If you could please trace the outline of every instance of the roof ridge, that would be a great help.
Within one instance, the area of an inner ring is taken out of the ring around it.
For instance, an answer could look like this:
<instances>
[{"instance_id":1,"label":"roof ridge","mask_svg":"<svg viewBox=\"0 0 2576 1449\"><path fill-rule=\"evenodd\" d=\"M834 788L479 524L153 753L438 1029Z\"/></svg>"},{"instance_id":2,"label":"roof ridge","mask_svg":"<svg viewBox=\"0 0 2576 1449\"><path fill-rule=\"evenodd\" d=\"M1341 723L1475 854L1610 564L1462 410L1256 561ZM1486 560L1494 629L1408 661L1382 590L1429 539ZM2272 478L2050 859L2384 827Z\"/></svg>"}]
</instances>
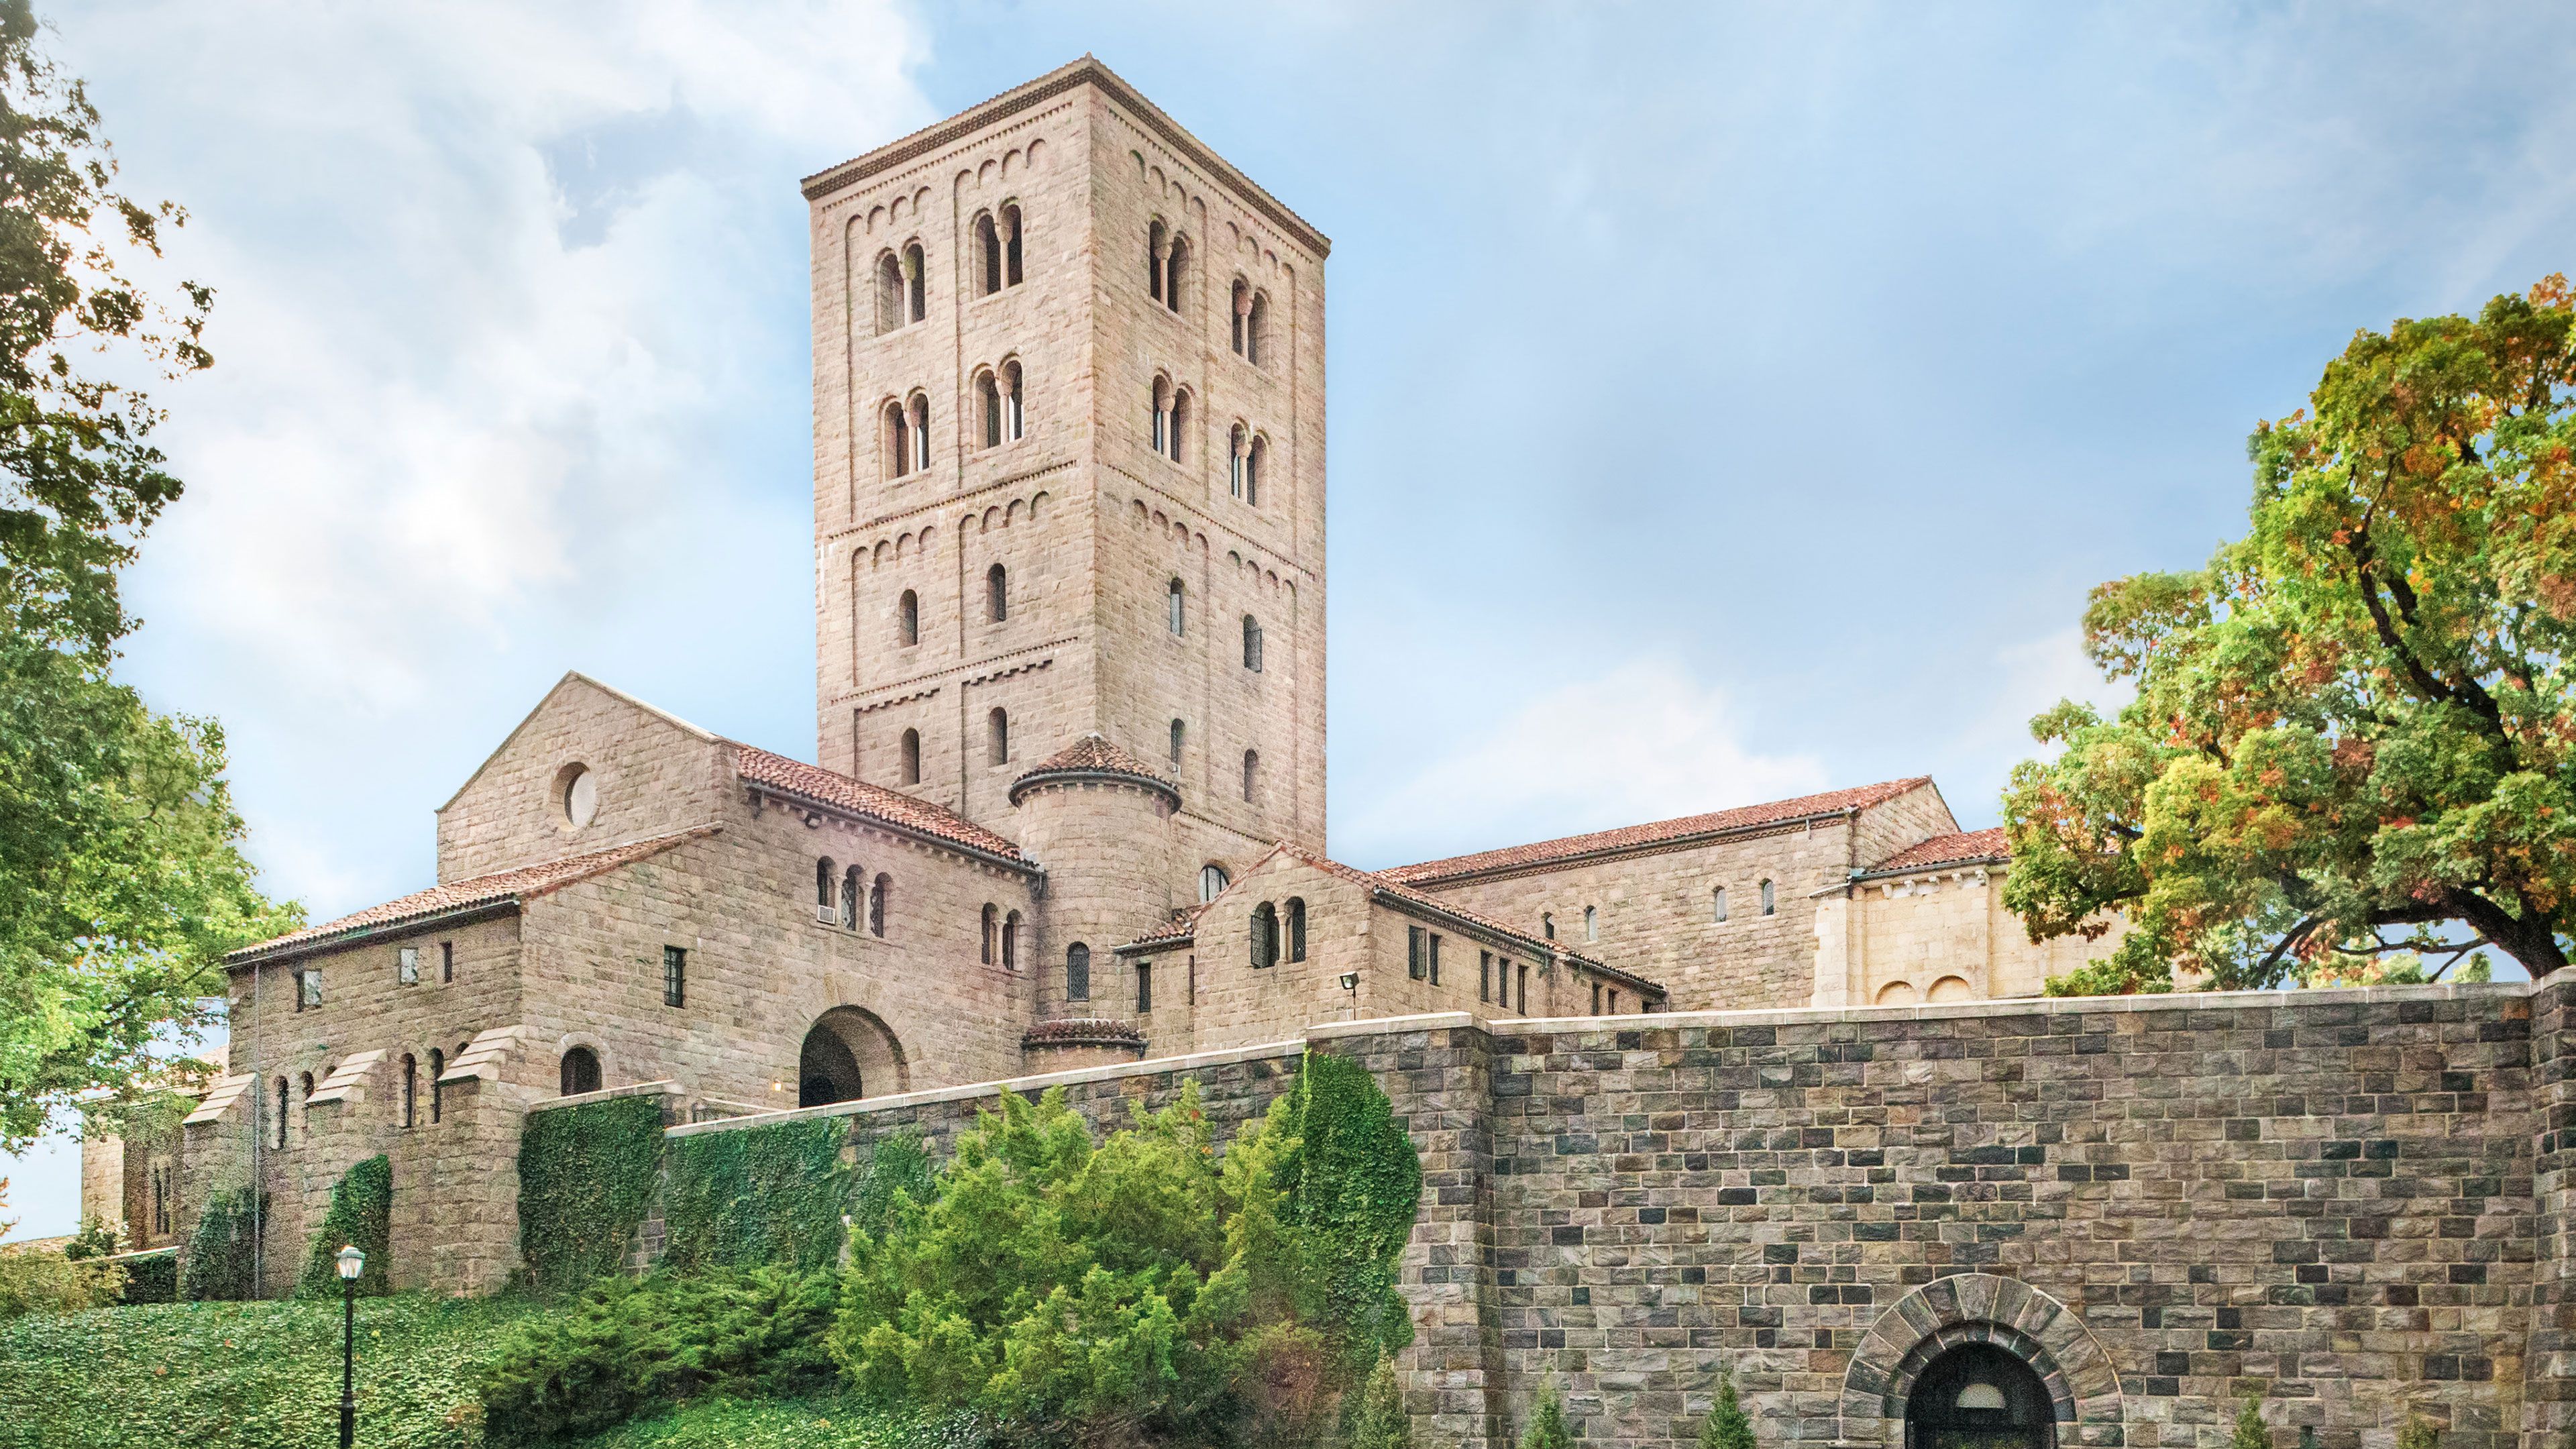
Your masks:
<instances>
[{"instance_id":1,"label":"roof ridge","mask_svg":"<svg viewBox=\"0 0 2576 1449\"><path fill-rule=\"evenodd\" d=\"M1583 832L1388 868L1380 874L1407 883L1486 870L1536 866L1600 850L1637 848L1708 832L1748 828L1847 809L1864 809L1933 783L1934 776L1925 774L1669 818L1664 820Z\"/></svg>"},{"instance_id":2,"label":"roof ridge","mask_svg":"<svg viewBox=\"0 0 2576 1449\"><path fill-rule=\"evenodd\" d=\"M915 831L971 850L1017 862L1025 860L1014 842L946 807L824 766L745 742L719 737L721 743L735 750L735 772L768 787L790 791L828 805L847 809L895 828ZM747 755L785 767L762 774L744 770Z\"/></svg>"}]
</instances>

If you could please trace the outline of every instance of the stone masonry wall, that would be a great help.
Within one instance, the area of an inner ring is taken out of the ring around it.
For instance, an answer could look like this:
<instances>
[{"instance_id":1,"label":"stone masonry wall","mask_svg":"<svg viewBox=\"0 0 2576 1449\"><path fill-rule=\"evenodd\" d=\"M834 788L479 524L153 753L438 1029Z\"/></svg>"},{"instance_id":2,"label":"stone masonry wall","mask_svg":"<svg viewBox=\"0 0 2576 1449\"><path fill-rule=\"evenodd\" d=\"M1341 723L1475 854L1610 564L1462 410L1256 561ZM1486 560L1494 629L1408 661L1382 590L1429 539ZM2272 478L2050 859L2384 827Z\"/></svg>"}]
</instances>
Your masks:
<instances>
[{"instance_id":1,"label":"stone masonry wall","mask_svg":"<svg viewBox=\"0 0 2576 1449\"><path fill-rule=\"evenodd\" d=\"M2503 986L1493 1022L1458 1014L1313 1027L1304 1041L1357 1059L1377 1073L1425 1157L1425 1203L1403 1269L1420 1333L1404 1367L1418 1433L1437 1443L1499 1447L1519 1431L1542 1377L1555 1373L1583 1441L1664 1445L1694 1440L1722 1364L1733 1367L1764 1443L1899 1444L1904 1387L1930 1347L1982 1338L2024 1355L2062 1401L2058 1443L2153 1449L2224 1444L2237 1396L2258 1393L2281 1442L2312 1426L2322 1449L2388 1449L2405 1414L2433 1419L2447 1449L2554 1449L2568 1409L2558 1307L2564 1210L2554 1114L2535 1105L2534 1059L2556 1091L2570 992ZM1261 1108L1290 1077L1298 1042L1023 1080L1027 1092L1059 1084L1102 1127L1196 1079L1223 1131ZM995 1089L990 1085L836 1107L860 1146L901 1127L943 1146Z\"/></svg>"}]
</instances>

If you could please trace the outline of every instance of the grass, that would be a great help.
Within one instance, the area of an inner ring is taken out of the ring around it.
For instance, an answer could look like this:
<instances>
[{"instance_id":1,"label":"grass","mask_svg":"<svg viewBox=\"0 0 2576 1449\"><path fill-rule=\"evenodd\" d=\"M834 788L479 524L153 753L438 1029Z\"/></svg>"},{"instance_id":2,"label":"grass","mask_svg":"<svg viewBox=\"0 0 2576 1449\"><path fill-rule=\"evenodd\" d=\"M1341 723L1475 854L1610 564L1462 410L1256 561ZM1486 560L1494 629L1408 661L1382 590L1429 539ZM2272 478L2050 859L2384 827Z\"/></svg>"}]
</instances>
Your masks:
<instances>
[{"instance_id":1,"label":"grass","mask_svg":"<svg viewBox=\"0 0 2576 1449\"><path fill-rule=\"evenodd\" d=\"M336 1444L341 1365L341 1307L335 1302L264 1302L153 1305L27 1316L0 1326L0 1449L324 1449ZM401 1295L359 1301L357 1315L359 1440L373 1449L470 1449L474 1378L495 1344L497 1327L534 1309L516 1299L455 1300Z\"/></svg>"}]
</instances>

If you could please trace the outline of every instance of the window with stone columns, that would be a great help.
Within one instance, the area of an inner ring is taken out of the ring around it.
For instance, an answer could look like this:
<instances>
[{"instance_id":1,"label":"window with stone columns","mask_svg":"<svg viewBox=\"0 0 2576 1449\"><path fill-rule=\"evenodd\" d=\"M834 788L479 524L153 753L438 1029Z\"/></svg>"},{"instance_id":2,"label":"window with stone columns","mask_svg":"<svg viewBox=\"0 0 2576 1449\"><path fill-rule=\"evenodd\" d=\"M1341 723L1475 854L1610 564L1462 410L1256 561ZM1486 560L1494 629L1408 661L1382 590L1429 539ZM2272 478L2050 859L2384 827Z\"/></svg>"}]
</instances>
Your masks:
<instances>
[{"instance_id":1,"label":"window with stone columns","mask_svg":"<svg viewBox=\"0 0 2576 1449\"><path fill-rule=\"evenodd\" d=\"M1005 240L1001 226L992 212L980 212L973 221L979 289L977 294L987 296L1000 292L1006 284Z\"/></svg>"},{"instance_id":2,"label":"window with stone columns","mask_svg":"<svg viewBox=\"0 0 2576 1449\"><path fill-rule=\"evenodd\" d=\"M1257 508L1260 504L1262 482L1266 461L1267 443L1264 437L1256 432L1250 438L1245 451L1243 467L1243 499L1248 506Z\"/></svg>"},{"instance_id":3,"label":"window with stone columns","mask_svg":"<svg viewBox=\"0 0 2576 1449\"><path fill-rule=\"evenodd\" d=\"M883 427L888 477L899 479L927 469L930 462L929 409L926 395L917 392L904 399L888 402L885 407Z\"/></svg>"},{"instance_id":4,"label":"window with stone columns","mask_svg":"<svg viewBox=\"0 0 2576 1449\"><path fill-rule=\"evenodd\" d=\"M1166 228L1163 222L1156 220L1148 228L1149 295L1174 313L1181 312L1190 248L1186 238Z\"/></svg>"},{"instance_id":5,"label":"window with stone columns","mask_svg":"<svg viewBox=\"0 0 2576 1449\"><path fill-rule=\"evenodd\" d=\"M1152 450L1161 456L1169 456L1173 445L1172 410L1174 390L1168 379L1158 375L1154 380L1150 392L1151 426L1150 437Z\"/></svg>"}]
</instances>

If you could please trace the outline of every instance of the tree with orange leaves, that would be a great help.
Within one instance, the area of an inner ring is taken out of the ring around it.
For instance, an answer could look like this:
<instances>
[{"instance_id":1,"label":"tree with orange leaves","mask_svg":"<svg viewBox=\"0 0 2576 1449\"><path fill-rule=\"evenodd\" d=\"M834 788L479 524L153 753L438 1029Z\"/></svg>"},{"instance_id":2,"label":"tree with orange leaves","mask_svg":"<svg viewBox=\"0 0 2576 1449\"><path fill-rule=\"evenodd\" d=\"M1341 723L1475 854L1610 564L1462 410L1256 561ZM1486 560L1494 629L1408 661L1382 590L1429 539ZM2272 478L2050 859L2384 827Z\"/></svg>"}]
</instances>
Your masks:
<instances>
[{"instance_id":1,"label":"tree with orange leaves","mask_svg":"<svg viewBox=\"0 0 2576 1449\"><path fill-rule=\"evenodd\" d=\"M2119 911L2134 928L2106 955L2048 985L2052 995L2170 990L2181 979L2215 989L2270 988L2288 981L2431 980L2493 948L2541 977L2565 965L2576 924L2576 316L2564 276L2552 276L2521 296L2498 296L2477 315L2398 321L2385 334L2363 330L2326 370L2306 409L2254 431L2251 529L2195 572L2141 574L2097 587L2083 619L2087 653L2108 677L2134 682L2136 697L2112 719L2068 701L2033 720L2033 735L2063 752L2016 767L2003 800L2014 861L2004 897L2035 939L2101 934L2105 911Z\"/></svg>"}]
</instances>

